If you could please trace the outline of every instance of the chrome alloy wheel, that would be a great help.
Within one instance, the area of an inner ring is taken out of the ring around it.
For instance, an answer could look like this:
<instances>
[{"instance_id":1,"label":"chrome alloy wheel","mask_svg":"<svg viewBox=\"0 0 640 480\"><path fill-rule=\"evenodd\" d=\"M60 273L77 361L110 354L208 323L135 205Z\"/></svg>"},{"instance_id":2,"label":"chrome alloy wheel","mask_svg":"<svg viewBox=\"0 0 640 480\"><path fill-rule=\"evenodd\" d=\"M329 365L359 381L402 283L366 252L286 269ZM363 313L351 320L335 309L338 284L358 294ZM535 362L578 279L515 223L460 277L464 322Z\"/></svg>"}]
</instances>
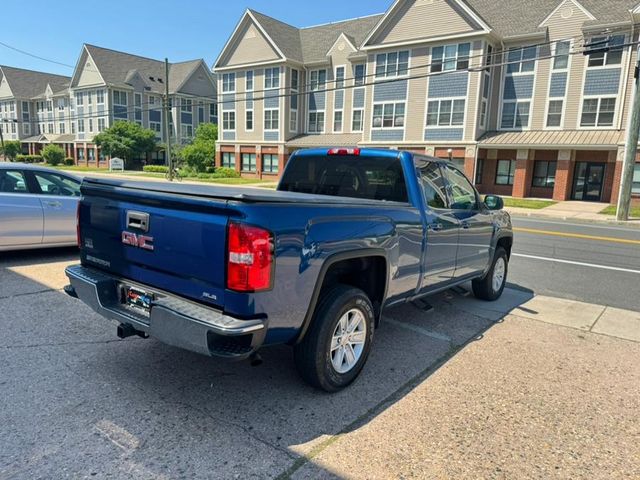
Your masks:
<instances>
[{"instance_id":1,"label":"chrome alloy wheel","mask_svg":"<svg viewBox=\"0 0 640 480\"><path fill-rule=\"evenodd\" d=\"M492 280L492 287L494 292L498 292L502 287L505 277L506 266L504 258L500 257L496 260L493 271Z\"/></svg>"},{"instance_id":2,"label":"chrome alloy wheel","mask_svg":"<svg viewBox=\"0 0 640 480\"><path fill-rule=\"evenodd\" d=\"M330 352L332 364L337 373L343 374L347 373L355 366L362 355L363 350L367 333L367 323L364 315L360 309L356 308L352 308L343 315L338 322L332 335Z\"/></svg>"}]
</instances>

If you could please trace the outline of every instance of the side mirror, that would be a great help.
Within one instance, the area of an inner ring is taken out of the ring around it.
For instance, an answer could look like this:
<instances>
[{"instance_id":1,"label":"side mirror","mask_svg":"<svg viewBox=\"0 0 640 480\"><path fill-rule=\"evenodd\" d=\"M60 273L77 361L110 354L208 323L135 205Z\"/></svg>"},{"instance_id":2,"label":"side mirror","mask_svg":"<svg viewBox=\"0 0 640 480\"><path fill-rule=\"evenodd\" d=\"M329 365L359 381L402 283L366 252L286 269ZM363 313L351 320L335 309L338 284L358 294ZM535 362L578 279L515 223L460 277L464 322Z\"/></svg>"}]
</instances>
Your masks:
<instances>
[{"instance_id":1,"label":"side mirror","mask_svg":"<svg viewBox=\"0 0 640 480\"><path fill-rule=\"evenodd\" d=\"M484 202L488 209L493 211L502 210L504 207L504 203L503 199L499 196L495 195L486 195L484 201Z\"/></svg>"}]
</instances>

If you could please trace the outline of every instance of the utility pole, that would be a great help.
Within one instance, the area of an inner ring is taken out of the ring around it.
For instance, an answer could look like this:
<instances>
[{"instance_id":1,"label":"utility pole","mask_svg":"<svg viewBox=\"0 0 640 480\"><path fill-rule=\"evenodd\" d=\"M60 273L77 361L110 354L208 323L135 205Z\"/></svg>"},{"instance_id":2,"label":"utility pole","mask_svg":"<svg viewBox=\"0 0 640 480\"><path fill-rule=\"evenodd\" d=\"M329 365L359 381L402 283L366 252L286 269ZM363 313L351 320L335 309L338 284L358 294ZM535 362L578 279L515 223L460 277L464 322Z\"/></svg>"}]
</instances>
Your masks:
<instances>
[{"instance_id":1,"label":"utility pole","mask_svg":"<svg viewBox=\"0 0 640 480\"><path fill-rule=\"evenodd\" d=\"M635 77L633 104L631 114L631 119L627 133L626 148L617 207L617 221L628 221L631 201L632 186L632 182L637 155L638 143L640 132L640 89L638 84L640 68L640 56L635 68L634 79Z\"/></svg>"},{"instance_id":2,"label":"utility pole","mask_svg":"<svg viewBox=\"0 0 640 480\"><path fill-rule=\"evenodd\" d=\"M163 100L164 132L166 143L166 160L168 167L168 177L169 181L173 181L173 165L171 157L171 136L169 119L171 114L171 110L169 98L169 66L168 59L165 57L165 94Z\"/></svg>"},{"instance_id":3,"label":"utility pole","mask_svg":"<svg viewBox=\"0 0 640 480\"><path fill-rule=\"evenodd\" d=\"M1 124L0 127L0 145L3 158L6 160L5 146L4 142L3 133L3 128Z\"/></svg>"}]
</instances>

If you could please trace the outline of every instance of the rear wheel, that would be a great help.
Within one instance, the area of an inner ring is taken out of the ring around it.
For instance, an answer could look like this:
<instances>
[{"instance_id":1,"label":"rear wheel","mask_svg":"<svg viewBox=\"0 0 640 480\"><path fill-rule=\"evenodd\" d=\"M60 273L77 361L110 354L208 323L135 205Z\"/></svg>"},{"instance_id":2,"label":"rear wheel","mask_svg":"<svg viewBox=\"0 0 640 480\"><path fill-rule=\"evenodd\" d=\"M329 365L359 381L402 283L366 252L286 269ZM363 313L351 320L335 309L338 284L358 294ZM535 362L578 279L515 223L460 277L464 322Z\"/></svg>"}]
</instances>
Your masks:
<instances>
[{"instance_id":1,"label":"rear wheel","mask_svg":"<svg viewBox=\"0 0 640 480\"><path fill-rule=\"evenodd\" d=\"M508 256L504 248L497 246L491 267L484 278L473 280L472 285L473 291L476 298L489 301L497 300L502 294L506 284L508 269Z\"/></svg>"},{"instance_id":2,"label":"rear wheel","mask_svg":"<svg viewBox=\"0 0 640 480\"><path fill-rule=\"evenodd\" d=\"M312 320L309 330L304 338L294 349L296 366L301 376L311 385L329 392L338 391L353 382L362 369L370 351L374 327L374 313L370 300L362 290L344 285L338 285L329 291L321 300Z\"/></svg>"}]
</instances>

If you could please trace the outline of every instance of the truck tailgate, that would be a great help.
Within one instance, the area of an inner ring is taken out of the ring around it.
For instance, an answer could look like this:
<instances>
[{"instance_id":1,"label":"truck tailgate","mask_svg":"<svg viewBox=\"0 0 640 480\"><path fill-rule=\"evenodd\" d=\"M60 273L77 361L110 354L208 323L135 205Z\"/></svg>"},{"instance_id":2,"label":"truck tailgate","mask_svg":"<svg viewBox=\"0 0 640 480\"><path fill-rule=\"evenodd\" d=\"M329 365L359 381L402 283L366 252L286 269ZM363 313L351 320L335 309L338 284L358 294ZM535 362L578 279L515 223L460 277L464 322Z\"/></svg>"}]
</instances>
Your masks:
<instances>
[{"instance_id":1,"label":"truck tailgate","mask_svg":"<svg viewBox=\"0 0 640 480\"><path fill-rule=\"evenodd\" d=\"M84 181L82 188L83 197L80 206L81 255L83 264L94 266L131 280L219 307L224 307L225 277L226 226L230 215L239 214L232 210L225 199L205 198L112 185L102 182Z\"/></svg>"}]
</instances>

